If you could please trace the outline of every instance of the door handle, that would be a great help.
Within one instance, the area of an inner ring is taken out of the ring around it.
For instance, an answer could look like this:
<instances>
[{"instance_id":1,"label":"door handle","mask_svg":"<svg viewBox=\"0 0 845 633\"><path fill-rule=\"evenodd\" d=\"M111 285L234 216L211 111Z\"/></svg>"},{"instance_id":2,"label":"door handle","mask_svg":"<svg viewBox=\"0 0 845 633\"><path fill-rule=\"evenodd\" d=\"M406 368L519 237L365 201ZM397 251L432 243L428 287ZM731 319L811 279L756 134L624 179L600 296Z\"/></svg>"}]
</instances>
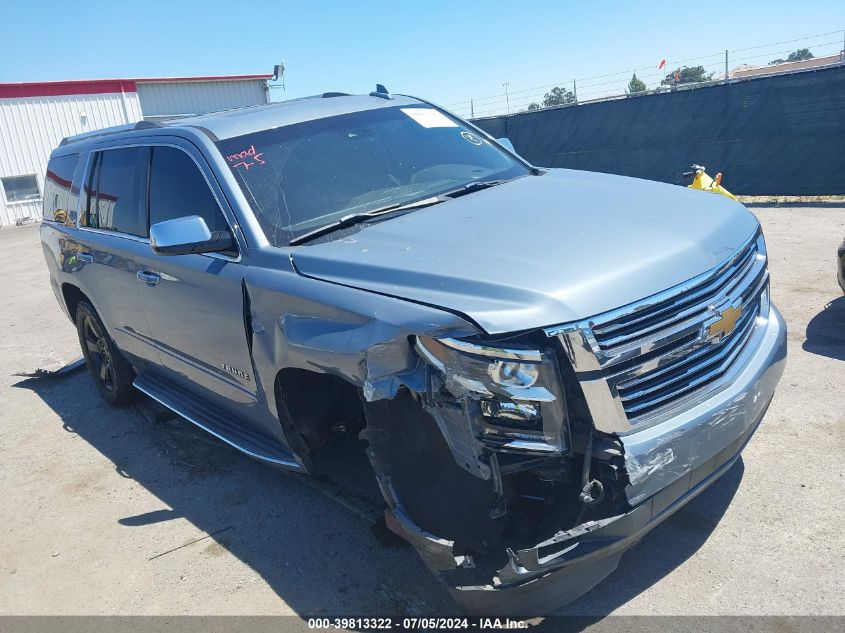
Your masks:
<instances>
[{"instance_id":1,"label":"door handle","mask_svg":"<svg viewBox=\"0 0 845 633\"><path fill-rule=\"evenodd\" d=\"M136 275L139 280L145 283L150 286L156 286L161 280L160 274L144 270L146 271L138 271Z\"/></svg>"},{"instance_id":2,"label":"door handle","mask_svg":"<svg viewBox=\"0 0 845 633\"><path fill-rule=\"evenodd\" d=\"M77 254L78 260L84 263L93 263L95 259L93 254L86 252L81 252Z\"/></svg>"}]
</instances>

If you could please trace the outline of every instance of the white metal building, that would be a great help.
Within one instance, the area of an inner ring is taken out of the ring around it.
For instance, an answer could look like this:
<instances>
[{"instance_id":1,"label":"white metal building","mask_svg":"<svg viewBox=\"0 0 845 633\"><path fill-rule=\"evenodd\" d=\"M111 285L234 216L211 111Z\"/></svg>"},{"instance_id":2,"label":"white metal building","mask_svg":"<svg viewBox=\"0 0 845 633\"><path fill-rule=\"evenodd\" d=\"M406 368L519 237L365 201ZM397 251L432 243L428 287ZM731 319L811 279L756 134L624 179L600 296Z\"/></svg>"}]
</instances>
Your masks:
<instances>
[{"instance_id":1,"label":"white metal building","mask_svg":"<svg viewBox=\"0 0 845 633\"><path fill-rule=\"evenodd\" d=\"M99 80L0 84L0 225L8 225L27 217L40 218L46 166L50 153L64 137L105 127L136 122L140 120L210 112L270 102L268 84L271 74L257 75Z\"/></svg>"}]
</instances>

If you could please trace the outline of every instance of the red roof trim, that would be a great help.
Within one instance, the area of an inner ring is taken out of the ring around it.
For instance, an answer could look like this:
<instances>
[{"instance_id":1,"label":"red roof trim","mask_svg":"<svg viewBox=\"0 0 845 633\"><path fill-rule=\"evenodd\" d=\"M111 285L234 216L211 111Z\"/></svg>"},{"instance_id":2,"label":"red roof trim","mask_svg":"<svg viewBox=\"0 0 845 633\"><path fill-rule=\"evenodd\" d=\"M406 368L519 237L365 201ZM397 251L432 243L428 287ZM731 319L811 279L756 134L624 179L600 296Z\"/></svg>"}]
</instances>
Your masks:
<instances>
[{"instance_id":1,"label":"red roof trim","mask_svg":"<svg viewBox=\"0 0 845 633\"><path fill-rule=\"evenodd\" d=\"M225 81L254 80L267 80L272 79L273 74L255 74L253 75L233 75L211 76L170 77L141 78L133 79L137 83L156 83L179 82L202 82Z\"/></svg>"},{"instance_id":2,"label":"red roof trim","mask_svg":"<svg viewBox=\"0 0 845 633\"><path fill-rule=\"evenodd\" d=\"M112 79L46 82L18 83L0 83L0 98L14 98L48 96L60 96L86 94L98 94L126 92L136 92L138 83L204 82L254 80L267 80L272 78L272 74L257 74L255 75L245 75L182 77L166 77L127 79Z\"/></svg>"},{"instance_id":3,"label":"red roof trim","mask_svg":"<svg viewBox=\"0 0 845 633\"><path fill-rule=\"evenodd\" d=\"M97 94L127 92L136 92L136 84L134 80L120 79L102 80L67 81L53 82L19 83L0 84L0 98L15 98L45 96L59 96L89 94Z\"/></svg>"}]
</instances>

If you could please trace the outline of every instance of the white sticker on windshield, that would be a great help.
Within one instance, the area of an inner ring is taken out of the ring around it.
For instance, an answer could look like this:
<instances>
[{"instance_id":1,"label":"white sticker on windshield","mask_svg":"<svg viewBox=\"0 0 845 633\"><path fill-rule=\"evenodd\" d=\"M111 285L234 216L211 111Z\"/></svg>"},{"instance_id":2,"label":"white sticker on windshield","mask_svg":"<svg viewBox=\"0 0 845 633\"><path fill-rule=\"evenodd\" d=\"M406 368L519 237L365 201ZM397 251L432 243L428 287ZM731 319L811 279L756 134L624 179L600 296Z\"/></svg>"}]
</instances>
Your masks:
<instances>
[{"instance_id":1,"label":"white sticker on windshield","mask_svg":"<svg viewBox=\"0 0 845 633\"><path fill-rule=\"evenodd\" d=\"M413 119L422 126L426 128L453 128L458 127L458 124L451 120L439 111L431 108L400 108L402 112Z\"/></svg>"}]
</instances>

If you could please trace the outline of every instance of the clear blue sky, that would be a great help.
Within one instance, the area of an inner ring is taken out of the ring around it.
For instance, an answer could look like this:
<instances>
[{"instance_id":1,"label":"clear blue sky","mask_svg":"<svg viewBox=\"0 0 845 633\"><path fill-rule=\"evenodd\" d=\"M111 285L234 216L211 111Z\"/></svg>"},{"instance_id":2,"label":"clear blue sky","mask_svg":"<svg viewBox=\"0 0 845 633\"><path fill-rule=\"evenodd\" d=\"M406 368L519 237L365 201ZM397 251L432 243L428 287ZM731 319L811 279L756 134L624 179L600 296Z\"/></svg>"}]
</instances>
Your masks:
<instances>
[{"instance_id":1,"label":"clear blue sky","mask_svg":"<svg viewBox=\"0 0 845 633\"><path fill-rule=\"evenodd\" d=\"M361 92L372 90L378 80L392 91L419 94L446 106L476 97L476 113L505 108L502 83L508 81L514 110L542 96L542 87L579 78L579 98L622 91L633 69L639 68L650 87L659 82L657 64L665 57L669 62L845 29L845 4L840 0L725 2L572 2L535 0L518 2L396 1L321 2L316 0L291 2L188 0L129 2L12 1L3 7L3 36L0 40L0 82L120 77L269 73L276 62L285 59L287 91L273 89L273 99L298 97L330 90ZM828 44L812 49L819 55L838 52L842 33L738 53L733 58L759 65L798 47ZM713 65L710 69L722 72L724 60L717 56L693 62ZM623 71L620 75L602 79L586 78ZM463 113L464 103L453 108Z\"/></svg>"}]
</instances>

